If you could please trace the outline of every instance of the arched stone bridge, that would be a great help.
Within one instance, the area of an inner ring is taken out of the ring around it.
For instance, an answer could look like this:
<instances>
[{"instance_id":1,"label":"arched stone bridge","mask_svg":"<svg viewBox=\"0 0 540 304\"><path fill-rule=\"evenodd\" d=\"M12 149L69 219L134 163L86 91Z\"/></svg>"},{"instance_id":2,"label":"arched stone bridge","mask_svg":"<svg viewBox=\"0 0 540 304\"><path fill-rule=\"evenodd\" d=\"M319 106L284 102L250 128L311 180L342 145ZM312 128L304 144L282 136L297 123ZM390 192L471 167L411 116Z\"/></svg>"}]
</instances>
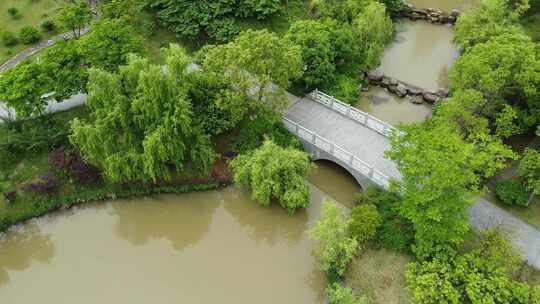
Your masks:
<instances>
[{"instance_id":1,"label":"arched stone bridge","mask_svg":"<svg viewBox=\"0 0 540 304\"><path fill-rule=\"evenodd\" d=\"M353 176L364 189L372 183L387 190L391 179L401 180L400 174L392 161L384 157L384 152L390 148L388 136L393 132L401 132L392 126L364 112L358 110L338 100L319 91L314 91L305 98L299 98L289 94L291 105L285 114L283 120L287 128L300 139L305 149L310 155L313 160L329 160L342 166Z\"/></svg>"}]
</instances>

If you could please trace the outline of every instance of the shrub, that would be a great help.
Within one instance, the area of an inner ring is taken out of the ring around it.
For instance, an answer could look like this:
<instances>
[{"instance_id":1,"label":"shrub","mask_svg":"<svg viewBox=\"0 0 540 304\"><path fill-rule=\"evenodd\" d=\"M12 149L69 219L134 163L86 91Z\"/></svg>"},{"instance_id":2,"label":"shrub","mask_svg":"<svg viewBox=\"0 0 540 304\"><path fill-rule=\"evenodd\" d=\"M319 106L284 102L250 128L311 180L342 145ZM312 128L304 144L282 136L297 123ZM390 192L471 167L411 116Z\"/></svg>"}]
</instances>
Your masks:
<instances>
[{"instance_id":1,"label":"shrub","mask_svg":"<svg viewBox=\"0 0 540 304\"><path fill-rule=\"evenodd\" d=\"M330 304L368 304L368 299L364 296L361 297L355 296L351 288L347 287L343 287L340 283L331 283L326 290Z\"/></svg>"},{"instance_id":2,"label":"shrub","mask_svg":"<svg viewBox=\"0 0 540 304\"><path fill-rule=\"evenodd\" d=\"M0 32L0 39L1 39L3 44L8 47L14 46L18 43L18 39L14 33L10 31L5 30Z\"/></svg>"},{"instance_id":3,"label":"shrub","mask_svg":"<svg viewBox=\"0 0 540 304\"><path fill-rule=\"evenodd\" d=\"M47 21L43 21L40 25L40 28L45 32L54 32L56 28L56 24L51 20L45 20Z\"/></svg>"},{"instance_id":4,"label":"shrub","mask_svg":"<svg viewBox=\"0 0 540 304\"><path fill-rule=\"evenodd\" d=\"M360 81L352 77L344 75L339 75L334 85L329 88L328 92L336 98L343 102L347 103L352 105L358 101L360 88Z\"/></svg>"},{"instance_id":5,"label":"shrub","mask_svg":"<svg viewBox=\"0 0 540 304\"><path fill-rule=\"evenodd\" d=\"M280 204L290 212L293 213L296 209L309 207L310 201L310 192L306 180L309 174L311 168L311 164L307 154L293 148L283 148L275 144L271 141L267 141L259 148L246 154L239 156L230 162L232 168L234 173L234 180L239 184L252 190L252 197L266 207L272 199L278 200Z\"/></svg>"},{"instance_id":6,"label":"shrub","mask_svg":"<svg viewBox=\"0 0 540 304\"><path fill-rule=\"evenodd\" d=\"M373 238L378 228L381 224L381 217L375 205L371 204L365 204L354 207L351 214L351 220L348 227L349 233L361 244L362 244Z\"/></svg>"},{"instance_id":7,"label":"shrub","mask_svg":"<svg viewBox=\"0 0 540 304\"><path fill-rule=\"evenodd\" d=\"M364 204L375 204L381 217L381 224L376 232L372 241L373 247L380 247L407 253L411 252L411 246L414 241L414 231L412 223L400 215L397 208L400 201L400 196L395 193L382 190L378 188L368 188L366 191L358 196L355 201Z\"/></svg>"},{"instance_id":8,"label":"shrub","mask_svg":"<svg viewBox=\"0 0 540 304\"><path fill-rule=\"evenodd\" d=\"M9 7L7 11L10 16L14 18L18 18L20 17L20 13L18 9L14 7Z\"/></svg>"},{"instance_id":9,"label":"shrub","mask_svg":"<svg viewBox=\"0 0 540 304\"><path fill-rule=\"evenodd\" d=\"M83 160L79 153L75 151L66 150L65 148L61 148L54 151L49 154L49 166L51 170L61 176L70 177L78 184L94 184L100 181L101 177L101 173L99 169Z\"/></svg>"},{"instance_id":10,"label":"shrub","mask_svg":"<svg viewBox=\"0 0 540 304\"><path fill-rule=\"evenodd\" d=\"M526 206L528 201L527 191L524 186L520 183L516 181L510 180L504 180L506 181L501 181L496 184L496 194L499 199L504 203L508 205L513 205Z\"/></svg>"},{"instance_id":11,"label":"shrub","mask_svg":"<svg viewBox=\"0 0 540 304\"><path fill-rule=\"evenodd\" d=\"M77 153L75 158L72 163L70 169L70 174L77 184L94 184L98 183L101 179L101 173L99 169L91 164L88 163L82 159L78 153Z\"/></svg>"},{"instance_id":12,"label":"shrub","mask_svg":"<svg viewBox=\"0 0 540 304\"><path fill-rule=\"evenodd\" d=\"M44 195L51 197L57 194L59 189L59 183L56 177L52 174L48 174L41 176L39 181L30 184L25 187L25 191L37 194Z\"/></svg>"},{"instance_id":13,"label":"shrub","mask_svg":"<svg viewBox=\"0 0 540 304\"><path fill-rule=\"evenodd\" d=\"M233 148L234 152L241 154L257 148L263 143L265 139L270 139L276 144L282 147L291 147L300 148L300 143L285 127L282 122L263 116L259 116L253 120L246 120L240 127L240 131L236 139L235 139Z\"/></svg>"},{"instance_id":14,"label":"shrub","mask_svg":"<svg viewBox=\"0 0 540 304\"><path fill-rule=\"evenodd\" d=\"M19 36L20 40L25 44L31 44L36 42L40 40L41 39L41 35L37 29L31 26L26 26L21 29Z\"/></svg>"},{"instance_id":15,"label":"shrub","mask_svg":"<svg viewBox=\"0 0 540 304\"><path fill-rule=\"evenodd\" d=\"M8 203L12 203L16 200L17 196L17 192L15 191L10 191L8 192L4 192L3 195L5 199Z\"/></svg>"}]
</instances>

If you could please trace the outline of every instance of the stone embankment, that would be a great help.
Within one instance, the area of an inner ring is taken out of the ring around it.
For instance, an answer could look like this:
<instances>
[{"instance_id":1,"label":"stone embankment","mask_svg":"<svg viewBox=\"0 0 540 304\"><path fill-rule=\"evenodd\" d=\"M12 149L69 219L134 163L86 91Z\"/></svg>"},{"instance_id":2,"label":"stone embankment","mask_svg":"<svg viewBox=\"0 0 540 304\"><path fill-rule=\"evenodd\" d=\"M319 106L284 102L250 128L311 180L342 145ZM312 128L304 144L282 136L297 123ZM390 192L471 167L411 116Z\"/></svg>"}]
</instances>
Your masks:
<instances>
[{"instance_id":1,"label":"stone embankment","mask_svg":"<svg viewBox=\"0 0 540 304\"><path fill-rule=\"evenodd\" d=\"M438 100L447 98L449 94L448 89L443 88L436 90L428 90L417 87L384 75L380 70L373 70L365 73L365 76L370 85L378 86L388 90L389 92L402 98L407 97L414 103L420 103L426 102L432 104L438 101Z\"/></svg>"},{"instance_id":2,"label":"stone embankment","mask_svg":"<svg viewBox=\"0 0 540 304\"><path fill-rule=\"evenodd\" d=\"M427 8L423 9L417 8L410 4L408 4L403 7L399 13L398 17L407 18L413 21L419 20L423 20L431 23L438 24L447 24L454 25L461 14L461 12L455 9L448 13L435 9L431 8Z\"/></svg>"}]
</instances>

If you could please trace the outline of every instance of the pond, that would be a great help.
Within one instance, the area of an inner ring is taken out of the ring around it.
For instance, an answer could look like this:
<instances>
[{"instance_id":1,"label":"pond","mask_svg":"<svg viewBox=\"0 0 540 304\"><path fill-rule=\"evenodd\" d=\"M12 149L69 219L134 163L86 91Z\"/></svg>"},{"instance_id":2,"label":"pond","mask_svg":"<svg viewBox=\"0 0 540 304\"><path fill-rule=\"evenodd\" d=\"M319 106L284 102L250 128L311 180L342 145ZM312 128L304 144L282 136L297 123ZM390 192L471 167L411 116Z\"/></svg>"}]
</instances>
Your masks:
<instances>
[{"instance_id":1,"label":"pond","mask_svg":"<svg viewBox=\"0 0 540 304\"><path fill-rule=\"evenodd\" d=\"M283 303L324 303L325 277L317 268L312 252L315 244L308 238L307 231L319 217L321 201L329 196L315 185L311 185L312 201L311 207L292 216L275 204L269 208L259 206L250 199L248 193L235 187L229 187L221 190L180 195L161 195L153 197L92 204L51 214L16 227L0 237L0 298L3 303L80 303ZM359 188L343 169L320 162L311 179L317 184L329 184L327 189L349 200Z\"/></svg>"},{"instance_id":2,"label":"pond","mask_svg":"<svg viewBox=\"0 0 540 304\"><path fill-rule=\"evenodd\" d=\"M366 92L362 92L360 99L355 105L356 108L362 111L369 113L379 119L394 125L420 122L425 120L432 115L432 106L425 104L416 104L410 101L408 97L404 98L400 98L379 87L372 87Z\"/></svg>"},{"instance_id":3,"label":"pond","mask_svg":"<svg viewBox=\"0 0 540 304\"><path fill-rule=\"evenodd\" d=\"M453 42L453 32L451 27L443 25L435 25L421 21L401 21L397 26L397 34L394 42L389 45L386 49L379 68L385 75L392 77L409 84L425 89L430 89L434 90L448 86L448 70L459 55L459 49Z\"/></svg>"}]
</instances>

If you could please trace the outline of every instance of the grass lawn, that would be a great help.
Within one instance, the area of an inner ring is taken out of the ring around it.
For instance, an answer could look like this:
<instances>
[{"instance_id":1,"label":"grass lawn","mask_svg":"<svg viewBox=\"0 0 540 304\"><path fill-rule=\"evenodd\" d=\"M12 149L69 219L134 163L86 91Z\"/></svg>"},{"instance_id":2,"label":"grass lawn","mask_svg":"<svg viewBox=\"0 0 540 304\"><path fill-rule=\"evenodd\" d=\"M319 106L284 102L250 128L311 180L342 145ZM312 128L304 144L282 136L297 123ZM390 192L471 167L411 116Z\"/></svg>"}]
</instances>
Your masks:
<instances>
[{"instance_id":1,"label":"grass lawn","mask_svg":"<svg viewBox=\"0 0 540 304\"><path fill-rule=\"evenodd\" d=\"M41 31L39 26L44 20L52 20L65 0L0 0L0 30L8 30L18 35L21 28L25 26L33 26ZM0 64L4 62L20 51L28 47L29 46L20 43L13 47L9 48L0 43ZM19 18L14 18L8 13L8 9L13 7L19 10ZM43 33L43 40L55 34Z\"/></svg>"},{"instance_id":2,"label":"grass lawn","mask_svg":"<svg viewBox=\"0 0 540 304\"><path fill-rule=\"evenodd\" d=\"M368 296L373 304L399 304L410 303L410 295L407 289L404 274L406 264L414 259L410 256L385 249L373 250L375 249L366 249L352 262L348 272L346 280L351 286L357 294Z\"/></svg>"}]
</instances>

